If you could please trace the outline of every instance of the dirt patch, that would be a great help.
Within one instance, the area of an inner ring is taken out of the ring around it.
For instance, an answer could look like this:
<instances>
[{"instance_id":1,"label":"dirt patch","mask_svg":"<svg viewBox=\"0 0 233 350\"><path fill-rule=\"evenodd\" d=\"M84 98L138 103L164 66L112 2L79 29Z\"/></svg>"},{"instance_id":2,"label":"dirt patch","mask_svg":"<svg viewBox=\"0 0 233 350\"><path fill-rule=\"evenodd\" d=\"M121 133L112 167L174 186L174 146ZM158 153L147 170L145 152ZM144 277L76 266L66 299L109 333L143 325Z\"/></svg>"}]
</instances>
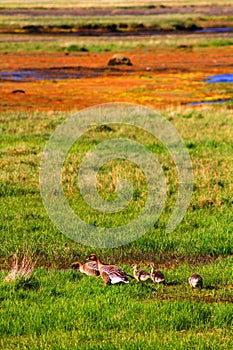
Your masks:
<instances>
[{"instance_id":1,"label":"dirt patch","mask_svg":"<svg viewBox=\"0 0 233 350\"><path fill-rule=\"evenodd\" d=\"M127 264L131 265L136 262L139 265L147 265L149 266L151 262L154 262L158 268L163 269L169 269L173 268L178 267L184 264L190 265L198 267L208 264L210 264L214 261L218 259L224 259L224 257L215 255L212 256L208 255L188 255L186 256L173 253L169 253L160 255L156 255L153 253L137 253L133 254L133 253L121 262ZM111 260L115 261L119 261L119 256L111 256Z\"/></svg>"},{"instance_id":2,"label":"dirt patch","mask_svg":"<svg viewBox=\"0 0 233 350\"><path fill-rule=\"evenodd\" d=\"M192 14L195 12L203 15L214 16L233 16L233 6L198 6L198 5L194 7L192 6L183 6L172 7L166 6L162 7L142 8L108 9L72 9L67 8L53 9L27 9L29 10L21 9L16 9L8 10L4 9L0 10L0 16L27 16L31 17L52 16L79 16L83 17L88 16L134 16L151 15L174 14Z\"/></svg>"}]
</instances>

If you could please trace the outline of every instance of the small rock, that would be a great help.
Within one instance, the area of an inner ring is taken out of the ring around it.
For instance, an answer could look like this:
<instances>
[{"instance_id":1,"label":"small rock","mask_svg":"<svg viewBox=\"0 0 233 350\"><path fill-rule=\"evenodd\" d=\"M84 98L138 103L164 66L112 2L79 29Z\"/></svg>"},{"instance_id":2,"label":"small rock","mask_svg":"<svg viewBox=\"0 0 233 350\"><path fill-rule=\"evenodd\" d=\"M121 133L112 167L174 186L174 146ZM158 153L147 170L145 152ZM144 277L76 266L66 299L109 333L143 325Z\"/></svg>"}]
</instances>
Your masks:
<instances>
[{"instance_id":1,"label":"small rock","mask_svg":"<svg viewBox=\"0 0 233 350\"><path fill-rule=\"evenodd\" d=\"M192 50L193 49L193 45L189 45L181 44L182 45L178 45L177 48L179 49L183 49L186 50L184 49Z\"/></svg>"},{"instance_id":2,"label":"small rock","mask_svg":"<svg viewBox=\"0 0 233 350\"><path fill-rule=\"evenodd\" d=\"M125 65L132 66L132 64L129 58L125 56L118 54L115 55L109 60L108 65L109 66L121 65Z\"/></svg>"}]
</instances>

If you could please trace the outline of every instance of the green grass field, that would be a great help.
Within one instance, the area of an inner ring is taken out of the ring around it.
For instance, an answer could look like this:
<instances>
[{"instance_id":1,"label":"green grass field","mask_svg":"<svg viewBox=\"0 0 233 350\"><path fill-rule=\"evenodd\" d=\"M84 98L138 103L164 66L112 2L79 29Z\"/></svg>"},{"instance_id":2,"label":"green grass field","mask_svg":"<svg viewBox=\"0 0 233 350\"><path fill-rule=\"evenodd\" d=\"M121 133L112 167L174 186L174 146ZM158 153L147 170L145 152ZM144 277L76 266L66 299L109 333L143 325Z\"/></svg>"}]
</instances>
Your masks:
<instances>
[{"instance_id":1,"label":"green grass field","mask_svg":"<svg viewBox=\"0 0 233 350\"><path fill-rule=\"evenodd\" d=\"M61 35L58 37L46 36L46 41L40 34L35 40L31 41L27 35L19 35L19 41L12 41L13 35L4 35L4 41L0 42L0 52L69 52L80 52L84 51L95 52L108 52L137 50L167 48L175 48L178 46L187 45L187 36L168 36L162 40L158 37L155 36L151 38L144 37L138 37L133 40L131 39L114 37L107 40L99 37L87 37L84 39L81 37L74 38ZM214 47L233 46L233 39L229 37L221 38L209 38L193 36L189 36L188 41L191 48Z\"/></svg>"},{"instance_id":2,"label":"green grass field","mask_svg":"<svg viewBox=\"0 0 233 350\"><path fill-rule=\"evenodd\" d=\"M135 193L138 193L132 206L114 216L107 214L100 214L88 208L76 188L77 170L81 160L87 151L100 142L110 137L132 137L153 151L164 168L168 183L168 198L163 214L153 228L142 238L128 246L100 252L124 262L131 261L133 257L140 260L144 256L164 258L174 255L178 258L203 255L212 256L218 255L225 256L232 254L232 135L233 129L232 110L229 104L229 108L219 108L201 111L189 110L181 112L167 111L162 114L174 124L183 139L191 155L195 180L192 200L188 211L182 222L176 230L169 234L165 233L165 227L175 201L177 188L177 176L174 164L165 148L147 134L139 133L132 129L95 130L91 131L72 148L64 164L63 183L66 194L74 210L86 220L91 223L95 221L100 225L104 222L117 227L125 217L134 217L143 206L146 187L142 192L143 177L137 174ZM43 112L28 114L24 112L1 114L2 133L1 138L1 230L2 228L0 251L2 267L7 266L7 261L17 251L22 254L26 250L36 252L42 265L58 267L68 267L74 258L85 258L91 248L82 247L64 237L52 224L42 204L39 187L39 169L41 156L46 142L56 126L69 116L69 113ZM116 183L116 175L134 171L128 166L123 167L118 161L115 165L111 163L101 171L99 189L109 200L114 192L111 182Z\"/></svg>"},{"instance_id":3,"label":"green grass field","mask_svg":"<svg viewBox=\"0 0 233 350\"><path fill-rule=\"evenodd\" d=\"M220 260L200 270L206 277L207 287L200 291L193 291L187 287L186 278L191 271L190 267L182 266L167 271L166 276L172 283L168 286L156 286L149 282L145 284L139 284L135 282L122 286L118 285L114 286L104 287L100 279L81 275L71 271L46 271L42 269L37 269L30 284L20 283L10 284L2 283L0 287L2 308L1 333L0 345L2 349L160 349L230 349L232 339L232 323L233 311L226 279L220 277L216 272L224 268L225 276L232 273L232 258L228 258L223 264Z\"/></svg>"}]
</instances>

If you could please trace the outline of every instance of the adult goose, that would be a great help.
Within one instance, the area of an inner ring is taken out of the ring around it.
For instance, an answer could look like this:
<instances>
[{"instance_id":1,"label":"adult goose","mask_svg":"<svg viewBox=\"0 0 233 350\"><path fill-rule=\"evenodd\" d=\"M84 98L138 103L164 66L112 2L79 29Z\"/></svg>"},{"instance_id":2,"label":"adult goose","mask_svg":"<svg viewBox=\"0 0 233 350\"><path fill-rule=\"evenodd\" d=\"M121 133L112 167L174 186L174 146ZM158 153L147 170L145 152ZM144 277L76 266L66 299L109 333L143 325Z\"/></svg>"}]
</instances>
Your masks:
<instances>
[{"instance_id":1,"label":"adult goose","mask_svg":"<svg viewBox=\"0 0 233 350\"><path fill-rule=\"evenodd\" d=\"M133 272L135 279L139 282L143 282L150 278L150 273L149 273L145 270L139 270L137 264L133 264L132 266L133 268Z\"/></svg>"},{"instance_id":2,"label":"adult goose","mask_svg":"<svg viewBox=\"0 0 233 350\"><path fill-rule=\"evenodd\" d=\"M72 263L71 267L76 270L87 275L92 276L98 277L100 274L98 267L96 262L92 261L93 262L88 262L83 264L80 262L76 262Z\"/></svg>"},{"instance_id":3,"label":"adult goose","mask_svg":"<svg viewBox=\"0 0 233 350\"><path fill-rule=\"evenodd\" d=\"M125 272L119 267L115 265L111 265L102 263L98 256L95 254L91 254L87 260L92 261L97 263L97 266L100 273L101 278L104 280L104 285L110 284L114 284L122 282L125 283L129 283L128 278L129 277L133 278Z\"/></svg>"},{"instance_id":4,"label":"adult goose","mask_svg":"<svg viewBox=\"0 0 233 350\"><path fill-rule=\"evenodd\" d=\"M199 274L195 273L191 275L188 279L189 285L193 288L197 288L195 287L202 288L203 288L203 279Z\"/></svg>"},{"instance_id":5,"label":"adult goose","mask_svg":"<svg viewBox=\"0 0 233 350\"><path fill-rule=\"evenodd\" d=\"M156 283L161 283L165 284L165 279L164 275L161 271L155 270L154 265L153 263L150 264L151 270L150 276L153 282Z\"/></svg>"}]
</instances>

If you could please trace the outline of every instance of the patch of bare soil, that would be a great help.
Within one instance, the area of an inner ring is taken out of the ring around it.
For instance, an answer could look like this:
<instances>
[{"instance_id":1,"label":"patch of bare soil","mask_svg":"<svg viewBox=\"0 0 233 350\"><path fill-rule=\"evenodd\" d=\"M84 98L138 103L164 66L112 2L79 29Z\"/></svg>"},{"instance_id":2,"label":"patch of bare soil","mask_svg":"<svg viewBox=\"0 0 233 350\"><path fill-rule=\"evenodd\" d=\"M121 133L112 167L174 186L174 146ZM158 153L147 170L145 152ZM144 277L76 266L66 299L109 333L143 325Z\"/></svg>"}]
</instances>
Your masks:
<instances>
[{"instance_id":1,"label":"patch of bare soil","mask_svg":"<svg viewBox=\"0 0 233 350\"><path fill-rule=\"evenodd\" d=\"M10 10L2 9L0 11L1 16L8 15L6 16L12 15L13 16L20 15L32 17L51 16L137 16L148 15L175 14L189 14L197 13L202 15L215 16L233 16L233 6L224 6L218 5L214 6L201 6L197 5L195 6L188 6L180 7L182 6L171 7L167 6L161 7L141 8L109 9L76 9L78 8L71 9L67 8L53 9L21 9L14 9Z\"/></svg>"}]
</instances>

